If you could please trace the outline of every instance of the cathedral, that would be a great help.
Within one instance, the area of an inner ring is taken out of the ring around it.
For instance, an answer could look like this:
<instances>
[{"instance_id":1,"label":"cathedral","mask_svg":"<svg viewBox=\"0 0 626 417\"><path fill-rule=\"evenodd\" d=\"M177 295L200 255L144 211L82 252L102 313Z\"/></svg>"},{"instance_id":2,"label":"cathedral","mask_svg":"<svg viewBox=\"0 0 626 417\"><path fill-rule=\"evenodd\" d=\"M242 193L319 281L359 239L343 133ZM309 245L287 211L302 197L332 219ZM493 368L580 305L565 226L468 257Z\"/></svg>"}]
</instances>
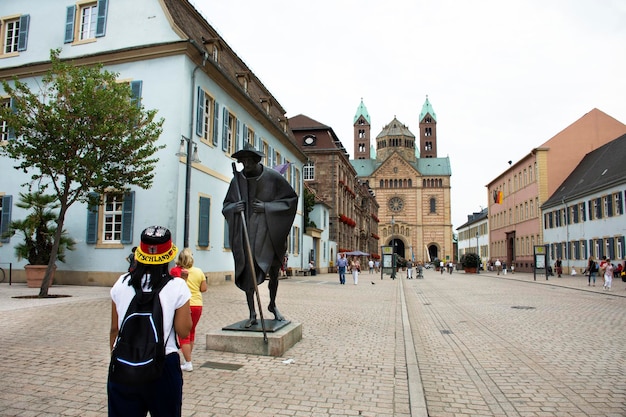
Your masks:
<instances>
[{"instance_id":1,"label":"cathedral","mask_svg":"<svg viewBox=\"0 0 626 417\"><path fill-rule=\"evenodd\" d=\"M395 253L408 260L428 262L437 259L445 261L454 261L450 190L451 169L449 157L437 157L437 118L427 96L419 116L419 142L406 125L394 117L371 142L371 118L362 99L354 118L354 159L350 161L357 173L358 178L370 186L380 207L378 228L381 246L392 246Z\"/></svg>"}]
</instances>

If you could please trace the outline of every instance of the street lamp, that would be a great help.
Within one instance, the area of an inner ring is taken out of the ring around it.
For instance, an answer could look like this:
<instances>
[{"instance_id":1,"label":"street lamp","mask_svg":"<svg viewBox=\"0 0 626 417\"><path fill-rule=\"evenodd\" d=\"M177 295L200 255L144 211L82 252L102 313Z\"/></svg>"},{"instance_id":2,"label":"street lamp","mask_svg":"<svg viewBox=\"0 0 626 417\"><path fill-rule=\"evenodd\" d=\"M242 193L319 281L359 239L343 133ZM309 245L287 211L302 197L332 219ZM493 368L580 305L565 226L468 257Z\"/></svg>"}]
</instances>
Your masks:
<instances>
[{"instance_id":1,"label":"street lamp","mask_svg":"<svg viewBox=\"0 0 626 417\"><path fill-rule=\"evenodd\" d=\"M393 215L392 214L391 225L391 236L392 236L391 240L392 252L392 268L391 279L395 279L396 277L396 251L397 251L395 239L394 234L394 230L395 220Z\"/></svg>"},{"instance_id":2,"label":"street lamp","mask_svg":"<svg viewBox=\"0 0 626 417\"><path fill-rule=\"evenodd\" d=\"M197 144L193 140L181 135L180 146L179 150L176 154L177 157L186 157L186 168L185 191L184 214L184 248L189 247L190 201L191 174L192 162L198 163L201 162L198 156ZM192 154L191 158L187 157Z\"/></svg>"},{"instance_id":3,"label":"street lamp","mask_svg":"<svg viewBox=\"0 0 626 417\"><path fill-rule=\"evenodd\" d=\"M477 268L477 274L481 273L480 272L480 268L482 264L482 259L480 255L479 238L479 234L477 230L476 234L477 250L477 254L479 257L479 264Z\"/></svg>"}]
</instances>

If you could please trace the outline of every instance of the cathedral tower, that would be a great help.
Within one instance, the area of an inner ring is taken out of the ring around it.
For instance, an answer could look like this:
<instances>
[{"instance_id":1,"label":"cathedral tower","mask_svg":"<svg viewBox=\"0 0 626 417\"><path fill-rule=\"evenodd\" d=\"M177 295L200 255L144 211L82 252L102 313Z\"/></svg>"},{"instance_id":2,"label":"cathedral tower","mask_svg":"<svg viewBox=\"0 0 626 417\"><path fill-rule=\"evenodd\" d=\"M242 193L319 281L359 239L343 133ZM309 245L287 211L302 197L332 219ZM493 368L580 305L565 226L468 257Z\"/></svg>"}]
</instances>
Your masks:
<instances>
[{"instance_id":1,"label":"cathedral tower","mask_svg":"<svg viewBox=\"0 0 626 417\"><path fill-rule=\"evenodd\" d=\"M421 158L437 158L437 146L436 115L428 99L427 95L419 117L420 145L419 152Z\"/></svg>"},{"instance_id":2,"label":"cathedral tower","mask_svg":"<svg viewBox=\"0 0 626 417\"><path fill-rule=\"evenodd\" d=\"M354 129L354 159L370 159L370 138L371 122L369 114L363 102L362 98L360 104L355 114L353 123Z\"/></svg>"}]
</instances>

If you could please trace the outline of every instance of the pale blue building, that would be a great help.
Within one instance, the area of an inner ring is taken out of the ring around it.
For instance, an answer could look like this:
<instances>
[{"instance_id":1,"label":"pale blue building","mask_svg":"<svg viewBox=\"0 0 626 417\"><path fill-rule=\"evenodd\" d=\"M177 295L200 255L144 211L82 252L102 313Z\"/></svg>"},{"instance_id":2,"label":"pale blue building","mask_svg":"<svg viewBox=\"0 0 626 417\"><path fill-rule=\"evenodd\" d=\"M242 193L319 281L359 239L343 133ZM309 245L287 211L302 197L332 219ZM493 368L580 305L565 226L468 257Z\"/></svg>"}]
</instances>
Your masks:
<instances>
[{"instance_id":1,"label":"pale blue building","mask_svg":"<svg viewBox=\"0 0 626 417\"><path fill-rule=\"evenodd\" d=\"M71 59L78 65L102 63L107 70L119 73L119 82L129 82L144 108L158 110L157 118L165 118L160 144L167 145L157 153L158 161L153 186L147 190L136 188L122 200L109 195L101 196L101 205L91 211L84 205L76 204L70 207L65 226L78 245L76 250L68 253L66 263L58 263L56 283L109 285L128 267L125 259L132 247L138 244L141 231L147 226L158 223L171 229L178 248L189 246L194 252L197 266L201 267L214 284L229 280L233 273L234 265L228 246L226 225L221 212L223 199L232 176L231 155L247 142L265 153L264 165L272 167L289 162L285 175L299 196L302 192L301 167L307 158L294 143L284 109L249 68L195 8L185 0L108 0L69 2L54 0L31 0L27 2L0 1L0 31L2 38L2 50L0 54L0 78L6 79L16 76L35 90L49 65L50 49L61 48L61 59ZM21 219L26 214L14 205L28 176L14 169L11 161L0 157L0 229L5 229L11 219ZM288 243L289 264L300 268L303 263L303 211L301 198ZM15 280L22 280L25 261L16 261L13 247L18 237L0 242L0 262L13 262ZM9 127L0 123L0 139L11 140ZM2 105L10 105L10 99L0 90ZM192 153L189 164L186 155Z\"/></svg>"}]
</instances>

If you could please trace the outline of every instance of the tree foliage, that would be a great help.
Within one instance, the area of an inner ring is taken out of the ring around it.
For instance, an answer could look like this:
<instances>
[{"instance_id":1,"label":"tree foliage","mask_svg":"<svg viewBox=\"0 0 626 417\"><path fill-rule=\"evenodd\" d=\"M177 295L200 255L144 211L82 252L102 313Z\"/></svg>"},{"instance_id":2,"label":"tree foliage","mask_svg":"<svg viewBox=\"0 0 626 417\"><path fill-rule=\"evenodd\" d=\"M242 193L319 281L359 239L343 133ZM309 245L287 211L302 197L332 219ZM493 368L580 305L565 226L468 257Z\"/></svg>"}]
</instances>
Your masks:
<instances>
[{"instance_id":1,"label":"tree foliage","mask_svg":"<svg viewBox=\"0 0 626 417\"><path fill-rule=\"evenodd\" d=\"M310 212L314 209L315 201L315 194L306 187L304 187L304 223L306 227L318 227L310 218Z\"/></svg>"},{"instance_id":2,"label":"tree foliage","mask_svg":"<svg viewBox=\"0 0 626 417\"><path fill-rule=\"evenodd\" d=\"M47 272L39 294L46 297L52 269L56 259L67 209L75 202L88 202L91 190L100 193L111 190L122 193L134 185L145 189L151 186L157 159L154 154L163 147L156 144L162 130L163 119L155 120L157 110L145 110L138 100L133 98L129 84L117 81L118 74L104 70L102 65L78 66L59 58L60 50L51 50L51 68L43 77L38 90L32 91L27 84L16 79L1 82L5 92L11 99L11 107L0 107L0 116L15 133L15 137L0 148L0 153L15 160L15 168L30 175L30 181L23 185L41 192L51 188L59 203L56 235Z\"/></svg>"}]
</instances>

